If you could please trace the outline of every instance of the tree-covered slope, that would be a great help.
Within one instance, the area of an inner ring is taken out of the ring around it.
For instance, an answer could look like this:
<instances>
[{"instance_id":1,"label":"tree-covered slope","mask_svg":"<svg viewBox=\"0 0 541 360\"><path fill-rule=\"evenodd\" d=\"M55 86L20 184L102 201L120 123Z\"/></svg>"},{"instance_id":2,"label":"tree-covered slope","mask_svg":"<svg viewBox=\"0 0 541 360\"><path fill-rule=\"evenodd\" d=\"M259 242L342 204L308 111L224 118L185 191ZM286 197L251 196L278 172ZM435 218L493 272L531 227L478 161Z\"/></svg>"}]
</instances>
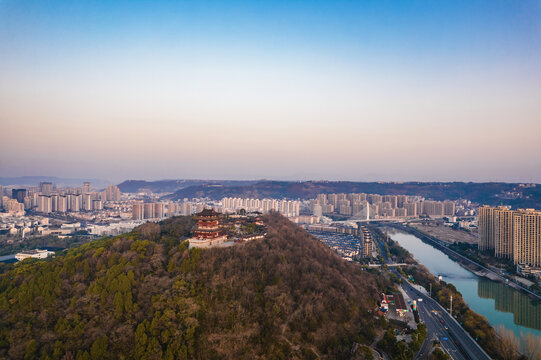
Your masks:
<instances>
[{"instance_id":1,"label":"tree-covered slope","mask_svg":"<svg viewBox=\"0 0 541 360\"><path fill-rule=\"evenodd\" d=\"M7 267L0 276L0 358L101 359L200 359L315 358L351 358L352 343L371 343L378 325L370 310L376 306L377 284L382 280L361 270L359 266L345 262L308 234L278 215L266 216L268 235L265 239L227 248L204 250L188 249L184 240L193 225L191 218L177 217L158 224L147 223L128 234L99 240L68 251L54 259L46 261L29 261Z\"/></svg>"},{"instance_id":2,"label":"tree-covered slope","mask_svg":"<svg viewBox=\"0 0 541 360\"><path fill-rule=\"evenodd\" d=\"M233 184L221 186L213 186L206 184L199 184L185 187L172 194L165 196L164 199L181 200L185 198L197 198L208 197L212 199L219 200L225 197L281 198L298 199L307 199L314 198L320 193L361 193L418 195L428 199L443 200L467 199L481 204L492 205L511 205L515 208L520 207L526 207L541 208L541 191L539 186L531 187L523 187L518 184L506 183L424 182L358 182L336 181L307 181L303 182L281 181L262 181L254 184Z\"/></svg>"}]
</instances>

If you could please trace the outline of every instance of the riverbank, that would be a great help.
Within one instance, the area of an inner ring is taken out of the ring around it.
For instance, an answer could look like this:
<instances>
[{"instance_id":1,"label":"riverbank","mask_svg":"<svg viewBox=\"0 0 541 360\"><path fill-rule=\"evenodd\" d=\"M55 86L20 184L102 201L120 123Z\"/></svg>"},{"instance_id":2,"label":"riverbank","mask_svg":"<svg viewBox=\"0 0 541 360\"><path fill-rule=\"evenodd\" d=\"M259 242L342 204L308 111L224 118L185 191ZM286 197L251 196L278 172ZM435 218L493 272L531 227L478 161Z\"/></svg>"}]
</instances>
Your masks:
<instances>
[{"instance_id":1,"label":"riverbank","mask_svg":"<svg viewBox=\"0 0 541 360\"><path fill-rule=\"evenodd\" d=\"M412 222L407 225L415 228L420 231L428 235L436 238L451 244L452 243L464 242L470 244L478 244L478 237L466 230L455 229L445 226L441 223L434 222L420 223Z\"/></svg>"},{"instance_id":2,"label":"riverbank","mask_svg":"<svg viewBox=\"0 0 541 360\"><path fill-rule=\"evenodd\" d=\"M460 254L449 248L446 242L430 236L414 228L400 224L386 224L386 225L406 232L416 236L424 242L432 246L441 251L465 268L478 276L486 278L493 281L503 283L523 293L532 299L541 302L541 296L514 282L509 282L508 279Z\"/></svg>"},{"instance_id":3,"label":"riverbank","mask_svg":"<svg viewBox=\"0 0 541 360\"><path fill-rule=\"evenodd\" d=\"M420 265L418 272L413 268L403 270L407 273L411 274L416 284L427 284L430 295L444 299L445 308L449 309L451 293L442 293L438 284L448 284L448 291L458 292L469 308L486 319L492 328L497 330L501 337L506 339L513 338L512 342L518 344L518 350L524 354L532 354L528 344L541 342L541 303L533 300L523 293L506 284L476 275L430 243L408 232L393 228L387 227L388 237L411 253ZM438 279L441 274L442 281L427 278L423 268ZM455 295L453 293L453 315L458 310ZM469 326L471 322L461 320L464 326ZM500 341L493 343L498 346Z\"/></svg>"},{"instance_id":4,"label":"riverbank","mask_svg":"<svg viewBox=\"0 0 541 360\"><path fill-rule=\"evenodd\" d=\"M404 246L387 235L381 235L379 240L387 242L389 248L400 247L402 251L394 261L405 261L412 259L411 265L392 270L401 274L406 281L424 288L423 295L418 293L421 298L426 297L423 301L424 306L428 306L431 299L439 304L434 310L442 312L442 316L450 317L444 322L448 325L453 321L454 325L452 332L455 337L455 343L459 347L467 343L467 348L459 349L462 355L459 359L480 358L488 358L501 359L496 350L499 342L496 332L485 317L472 310L463 299L461 294L453 284L438 280L423 263L416 259L410 249ZM446 261L452 262L444 253L438 251L428 244L425 244L418 238L400 230L396 232L414 238L424 246L438 252L440 257L445 257ZM434 331L434 327L441 327L438 319L434 320L431 313L424 311L424 318L428 317L435 321L430 321L433 335L439 331ZM452 338L447 328L436 335L441 338L447 337ZM455 318L446 313L452 307ZM454 265L465 273L466 271L459 264ZM472 356L471 352L478 352L479 356ZM483 355L485 350L490 356ZM450 305L452 298L453 306Z\"/></svg>"}]
</instances>

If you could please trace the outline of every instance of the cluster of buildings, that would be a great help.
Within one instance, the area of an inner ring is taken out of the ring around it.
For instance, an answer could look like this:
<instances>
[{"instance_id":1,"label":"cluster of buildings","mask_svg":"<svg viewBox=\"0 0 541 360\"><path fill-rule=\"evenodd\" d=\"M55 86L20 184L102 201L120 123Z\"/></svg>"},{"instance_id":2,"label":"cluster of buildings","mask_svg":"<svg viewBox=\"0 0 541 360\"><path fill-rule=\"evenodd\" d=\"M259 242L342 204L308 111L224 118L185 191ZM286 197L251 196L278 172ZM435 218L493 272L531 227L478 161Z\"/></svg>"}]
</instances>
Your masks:
<instances>
[{"instance_id":1,"label":"cluster of buildings","mask_svg":"<svg viewBox=\"0 0 541 360\"><path fill-rule=\"evenodd\" d=\"M51 183L40 183L40 192L37 194L34 193L31 199L31 207L36 207L36 211L45 214L53 212L65 213L68 212L94 211L103 210L105 202L119 202L121 199L121 194L119 189L116 185L109 186L103 191L99 192L93 191L92 193L89 182L85 182L81 188L75 188L63 189L54 191Z\"/></svg>"},{"instance_id":2,"label":"cluster of buildings","mask_svg":"<svg viewBox=\"0 0 541 360\"><path fill-rule=\"evenodd\" d=\"M158 219L166 217L170 217L178 215L183 215L188 216L193 214L198 211L202 211L204 207L203 203L194 205L192 202L175 203L155 202L139 202L139 201L132 205L132 219L135 220Z\"/></svg>"},{"instance_id":3,"label":"cluster of buildings","mask_svg":"<svg viewBox=\"0 0 541 360\"><path fill-rule=\"evenodd\" d=\"M189 241L190 248L199 248L222 247L234 245L234 244L263 238L266 234L264 230L263 222L258 213L253 213L246 215L240 215L229 217L226 223L223 222L222 214L212 209L206 208L194 215L197 222L193 237ZM242 230L242 225L255 225L255 229L259 229L261 231L251 231L247 232Z\"/></svg>"},{"instance_id":4,"label":"cluster of buildings","mask_svg":"<svg viewBox=\"0 0 541 360\"><path fill-rule=\"evenodd\" d=\"M61 237L71 236L75 234L85 234L97 236L117 235L131 230L142 223L141 221L122 221L99 224L83 223L79 221L67 221L39 215L29 215L22 217L0 217L0 235L5 243L13 243L16 239L23 240L31 236L47 236L49 235Z\"/></svg>"},{"instance_id":5,"label":"cluster of buildings","mask_svg":"<svg viewBox=\"0 0 541 360\"><path fill-rule=\"evenodd\" d=\"M456 211L454 202L450 201L437 201L425 200L418 196L398 195L388 195L358 193L318 194L316 198L311 201L312 215L319 216L335 214L363 219L399 218L423 216L437 217L454 216Z\"/></svg>"},{"instance_id":6,"label":"cluster of buildings","mask_svg":"<svg viewBox=\"0 0 541 360\"><path fill-rule=\"evenodd\" d=\"M403 296L401 292L395 292L392 294L388 294L380 293L380 303L379 310L383 313L387 313L389 309L389 305L393 306L398 317L402 317L408 312L408 308Z\"/></svg>"},{"instance_id":7,"label":"cluster of buildings","mask_svg":"<svg viewBox=\"0 0 541 360\"><path fill-rule=\"evenodd\" d=\"M479 208L479 249L491 251L495 257L503 258L511 260L516 264L537 267L541 267L541 211L530 209L511 210L506 207L494 207L484 206Z\"/></svg>"},{"instance_id":8,"label":"cluster of buildings","mask_svg":"<svg viewBox=\"0 0 541 360\"><path fill-rule=\"evenodd\" d=\"M28 186L24 188L17 186L4 187L0 185L0 208L4 211L0 213L0 235L6 242L14 242L13 238L24 238L28 236L44 236L48 235L67 236L86 233L97 236L108 235L114 235L131 230L142 222L131 221L133 200L130 194L122 195L119 188L113 185L107 187L101 191L93 191L90 182L85 182L79 187L58 187L50 182L42 182L37 186Z\"/></svg>"},{"instance_id":9,"label":"cluster of buildings","mask_svg":"<svg viewBox=\"0 0 541 360\"><path fill-rule=\"evenodd\" d=\"M276 211L287 217L299 216L300 210L300 201L292 200L265 199L245 198L233 198L227 197L222 199L221 203L222 205L222 210L224 213L233 212L243 209L249 212L258 211L256 212L266 213L270 211Z\"/></svg>"},{"instance_id":10,"label":"cluster of buildings","mask_svg":"<svg viewBox=\"0 0 541 360\"><path fill-rule=\"evenodd\" d=\"M333 225L305 225L306 229L347 260L351 261L357 258L362 258L369 259L373 257L373 239L369 230L364 226L357 226L357 224L351 224L348 226L339 226L335 224Z\"/></svg>"},{"instance_id":11,"label":"cluster of buildings","mask_svg":"<svg viewBox=\"0 0 541 360\"><path fill-rule=\"evenodd\" d=\"M108 186L104 191L92 191L90 182L84 182L82 187L77 187L57 188L50 182L41 182L38 187L18 188L11 189L11 198L4 196L4 189L0 189L0 199L3 210L9 213L18 213L26 211L35 211L43 214L56 213L60 213L103 210L105 202L119 202L121 199L121 193L117 186Z\"/></svg>"},{"instance_id":12,"label":"cluster of buildings","mask_svg":"<svg viewBox=\"0 0 541 360\"><path fill-rule=\"evenodd\" d=\"M19 237L23 238L28 235L33 234L41 234L44 230L49 228L49 218L37 215L33 215L24 217L18 216L4 216L0 217L0 235L6 235L12 237L21 236Z\"/></svg>"}]
</instances>

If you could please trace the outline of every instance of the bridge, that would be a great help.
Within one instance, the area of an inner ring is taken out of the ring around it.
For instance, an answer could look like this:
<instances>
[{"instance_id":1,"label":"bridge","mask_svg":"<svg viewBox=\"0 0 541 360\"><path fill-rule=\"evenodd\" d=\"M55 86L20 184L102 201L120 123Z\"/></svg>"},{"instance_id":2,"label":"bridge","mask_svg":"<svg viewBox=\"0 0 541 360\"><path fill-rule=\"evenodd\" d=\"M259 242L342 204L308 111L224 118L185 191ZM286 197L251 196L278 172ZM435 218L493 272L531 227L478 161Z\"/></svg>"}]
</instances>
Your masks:
<instances>
[{"instance_id":1,"label":"bridge","mask_svg":"<svg viewBox=\"0 0 541 360\"><path fill-rule=\"evenodd\" d=\"M406 266L411 265L413 264L401 263L386 263L385 265L389 267L393 267ZM380 267L383 265L381 264L375 264L371 263L367 265L369 266L367 267Z\"/></svg>"}]
</instances>

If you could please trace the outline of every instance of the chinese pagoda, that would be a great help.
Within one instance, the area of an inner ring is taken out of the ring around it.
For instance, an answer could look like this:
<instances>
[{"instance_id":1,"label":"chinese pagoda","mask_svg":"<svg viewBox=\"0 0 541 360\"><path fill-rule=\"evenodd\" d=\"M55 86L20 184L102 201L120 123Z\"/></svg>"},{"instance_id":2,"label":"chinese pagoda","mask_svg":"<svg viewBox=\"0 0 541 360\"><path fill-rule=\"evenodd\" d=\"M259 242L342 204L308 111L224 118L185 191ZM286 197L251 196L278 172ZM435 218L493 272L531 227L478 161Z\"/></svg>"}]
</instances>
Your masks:
<instances>
[{"instance_id":1,"label":"chinese pagoda","mask_svg":"<svg viewBox=\"0 0 541 360\"><path fill-rule=\"evenodd\" d=\"M190 248L195 247L200 248L204 248L216 246L226 246L227 236L222 231L220 220L221 214L211 209L205 209L199 213L195 214L195 218L197 223L193 238L189 240L189 244Z\"/></svg>"}]
</instances>

